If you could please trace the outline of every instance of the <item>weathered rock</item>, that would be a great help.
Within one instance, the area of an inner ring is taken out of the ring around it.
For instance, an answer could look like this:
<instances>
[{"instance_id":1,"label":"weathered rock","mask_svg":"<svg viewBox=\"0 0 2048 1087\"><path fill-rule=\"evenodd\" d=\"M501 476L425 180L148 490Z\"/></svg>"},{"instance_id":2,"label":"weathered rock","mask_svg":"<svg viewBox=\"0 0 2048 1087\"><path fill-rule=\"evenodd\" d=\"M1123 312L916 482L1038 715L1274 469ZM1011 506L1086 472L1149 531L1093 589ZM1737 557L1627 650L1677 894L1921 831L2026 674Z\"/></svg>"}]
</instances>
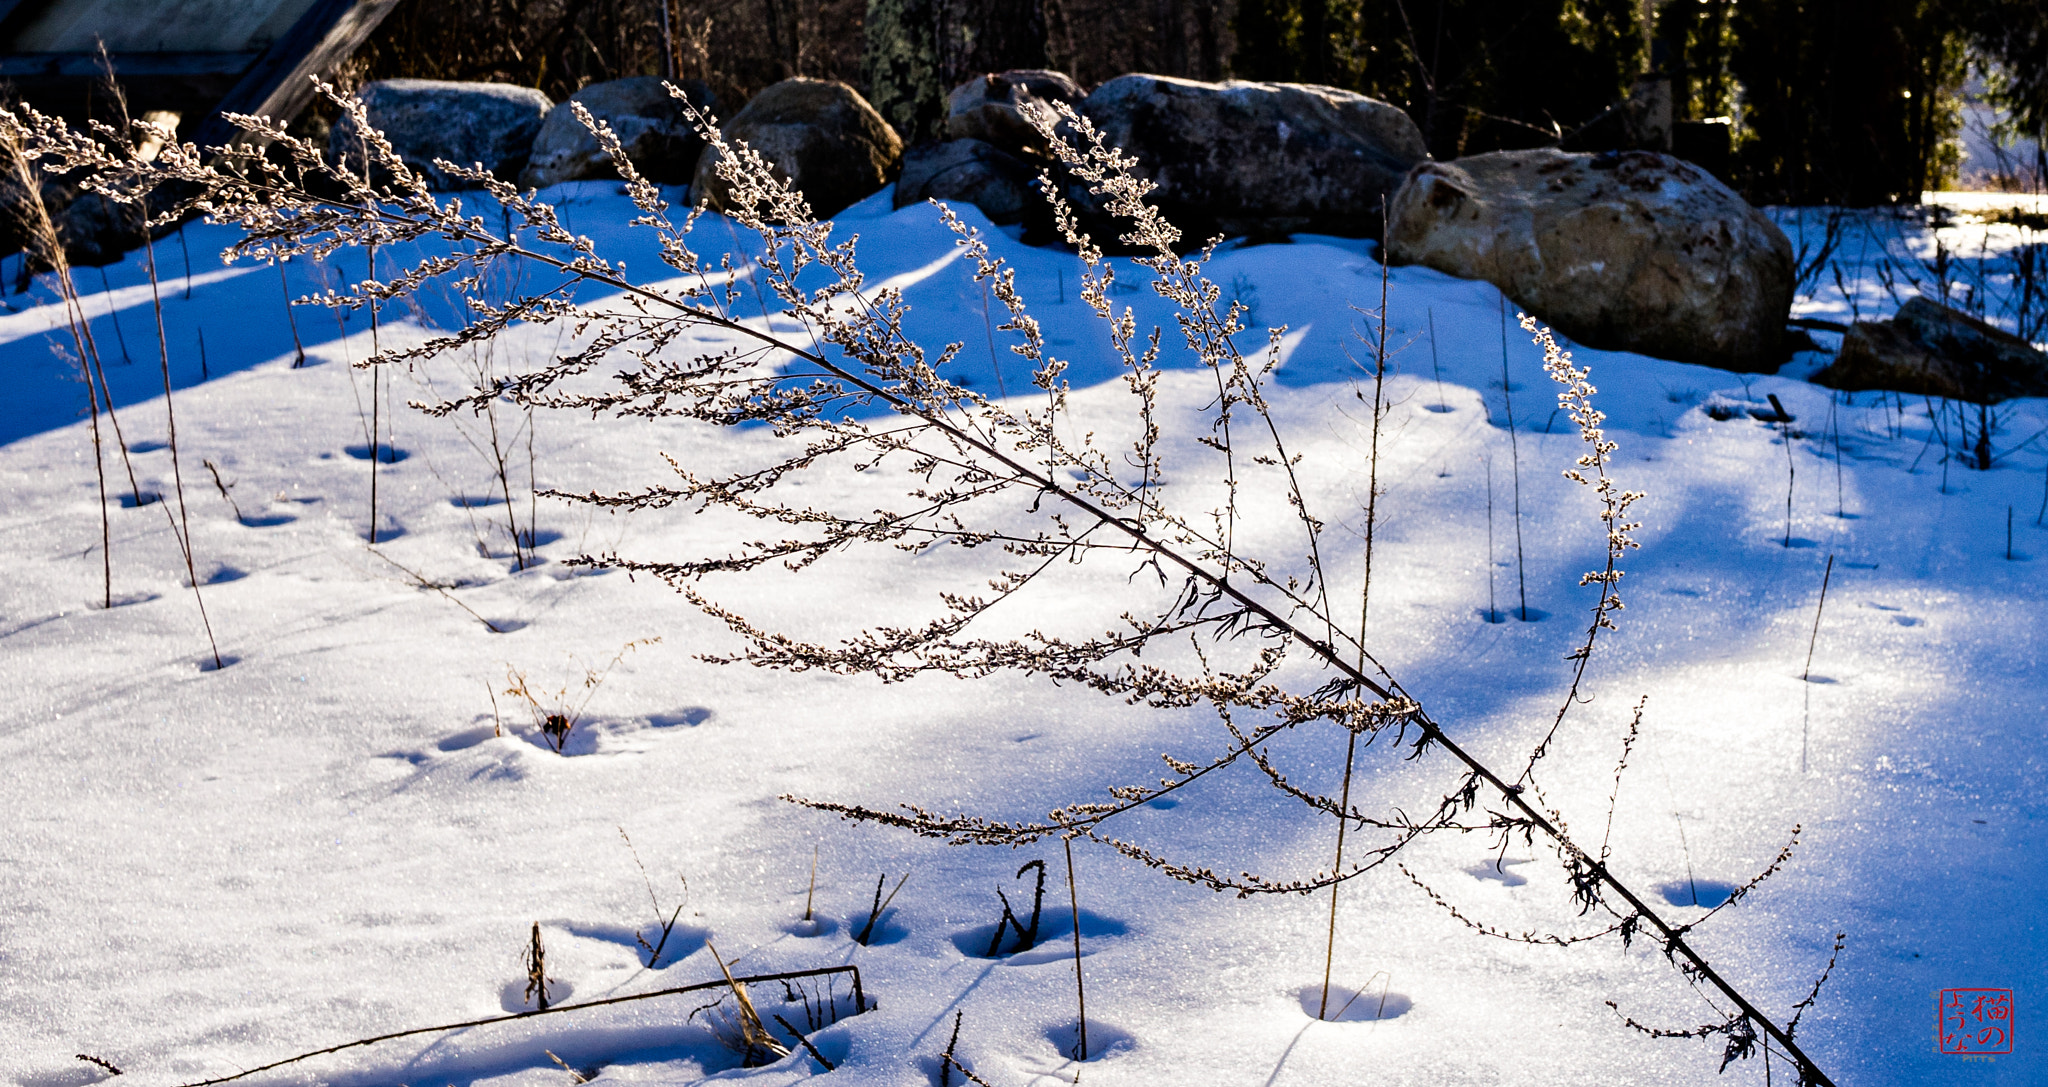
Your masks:
<instances>
[{"instance_id":1,"label":"weathered rock","mask_svg":"<svg viewBox=\"0 0 2048 1087\"><path fill-rule=\"evenodd\" d=\"M1033 194L1030 185L1035 172L1024 161L980 139L957 139L938 144L921 145L905 152L902 172L895 185L894 206L899 208L928 199L974 204L993 224L1019 223Z\"/></svg>"},{"instance_id":2,"label":"weathered rock","mask_svg":"<svg viewBox=\"0 0 2048 1087\"><path fill-rule=\"evenodd\" d=\"M553 102L536 89L507 84L397 79L368 83L359 91L371 125L384 133L407 166L421 174L431 189L469 188L469 183L448 176L431 164L436 157L466 167L477 165L505 180L515 180L527 162L532 145ZM345 116L332 129L329 155L350 170L361 171L365 159L352 117Z\"/></svg>"},{"instance_id":3,"label":"weathered rock","mask_svg":"<svg viewBox=\"0 0 2048 1087\"><path fill-rule=\"evenodd\" d=\"M60 211L53 215L54 225L71 264L83 266L103 266L120 261L128 251L142 245L144 240L140 209L132 204L122 204L94 192L80 192Z\"/></svg>"},{"instance_id":4,"label":"weathered rock","mask_svg":"<svg viewBox=\"0 0 2048 1087\"><path fill-rule=\"evenodd\" d=\"M1790 243L1772 222L1703 170L1670 156L1651 152L1576 154L1541 149L1486 154L1415 167L1393 201L1387 251L1395 263L1419 263L1460 277L1487 280L1539 318L1582 344L1743 371L1770 372L1783 362L1780 339L1794 291L1794 259Z\"/></svg>"},{"instance_id":5,"label":"weathered rock","mask_svg":"<svg viewBox=\"0 0 2048 1087\"><path fill-rule=\"evenodd\" d=\"M691 179L704 143L683 106L667 89L667 80L646 76L589 84L548 112L532 145L529 161L518 181L522 187L538 188L570 180L617 178L617 169L589 129L575 116L571 103L581 104L596 120L608 123L635 169L648 179L661 184L685 184ZM709 114L715 103L710 87L701 80L680 80L676 84L699 110Z\"/></svg>"},{"instance_id":6,"label":"weathered rock","mask_svg":"<svg viewBox=\"0 0 2048 1087\"><path fill-rule=\"evenodd\" d=\"M2048 356L2021 338L1935 302L1917 297L1907 300L1892 320L1854 323L1845 336L1836 360L1812 378L1816 383L1851 391L1882 389L1989 404L2015 397L2048 396Z\"/></svg>"},{"instance_id":7,"label":"weathered rock","mask_svg":"<svg viewBox=\"0 0 2048 1087\"><path fill-rule=\"evenodd\" d=\"M1043 157L1048 152L1045 140L1024 117L1021 109L1026 102L1050 103L1058 100L1077 105L1085 98L1080 86L1063 73L1040 69L1017 69L978 76L954 88L948 96L947 134L954 139L972 139L986 142L1014 156Z\"/></svg>"},{"instance_id":8,"label":"weathered rock","mask_svg":"<svg viewBox=\"0 0 2048 1087\"><path fill-rule=\"evenodd\" d=\"M1155 75L1127 75L1101 85L1084 100L1081 110L1111 142L1139 160L1138 170L1159 184L1153 196L1171 221L1196 243L1213 233L1271 236L1298 231L1376 237L1380 234L1382 200L1390 200L1409 168L1427 158L1426 145L1416 124L1399 108L1356 93L1323 86L1233 81L1215 84Z\"/></svg>"},{"instance_id":9,"label":"weathered rock","mask_svg":"<svg viewBox=\"0 0 2048 1087\"><path fill-rule=\"evenodd\" d=\"M82 189L75 180L51 179L40 180L38 187L43 213L47 214L57 242L64 248L64 260L72 266L102 266L119 261L127 251L141 245L144 239L139 209ZM30 252L22 270L25 274L50 270L53 256L46 243L28 237L28 224L39 219L30 198L11 179L0 183L0 253L8 254L25 249Z\"/></svg>"},{"instance_id":10,"label":"weathered rock","mask_svg":"<svg viewBox=\"0 0 2048 1087\"><path fill-rule=\"evenodd\" d=\"M896 176L902 166L902 141L876 111L850 87L840 82L797 78L777 83L759 92L723 129L726 140L743 142L766 158L778 176L790 180L804 195L818 219L827 218L881 188ZM725 210L729 194L727 183L714 172L721 155L713 147L700 156L693 182L692 199L708 201L714 209Z\"/></svg>"}]
</instances>

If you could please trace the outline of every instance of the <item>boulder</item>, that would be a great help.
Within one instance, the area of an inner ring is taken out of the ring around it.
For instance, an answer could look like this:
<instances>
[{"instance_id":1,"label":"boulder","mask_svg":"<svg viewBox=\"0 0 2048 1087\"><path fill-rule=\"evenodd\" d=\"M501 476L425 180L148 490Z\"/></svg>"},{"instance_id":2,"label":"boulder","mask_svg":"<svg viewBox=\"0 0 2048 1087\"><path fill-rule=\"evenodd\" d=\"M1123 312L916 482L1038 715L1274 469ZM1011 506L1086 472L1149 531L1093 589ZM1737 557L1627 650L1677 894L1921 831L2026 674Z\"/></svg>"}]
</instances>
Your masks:
<instances>
[{"instance_id":1,"label":"boulder","mask_svg":"<svg viewBox=\"0 0 2048 1087\"><path fill-rule=\"evenodd\" d=\"M1485 154L1415 167L1393 201L1387 251L1394 264L1422 264L1456 276L1486 280L1546 323L1583 344L1742 371L1771 372L1785 359L1779 343L1794 292L1795 271L1792 247L1778 227L1707 172L1668 155L1642 151L1579 154L1539 149Z\"/></svg>"},{"instance_id":2,"label":"boulder","mask_svg":"<svg viewBox=\"0 0 2048 1087\"><path fill-rule=\"evenodd\" d=\"M928 199L974 204L995 225L1019 223L1033 194L1031 183L1035 171L1026 162L983 140L964 138L912 148L904 153L902 172L895 185L894 206L899 208Z\"/></svg>"},{"instance_id":3,"label":"boulder","mask_svg":"<svg viewBox=\"0 0 2048 1087\"><path fill-rule=\"evenodd\" d=\"M1276 236L1298 231L1373 237L1380 235L1382 200L1389 200L1410 168L1428 158L1420 128L1400 108L1356 93L1325 86L1234 81L1209 83L1156 75L1125 75L1099 86L1080 107L1110 142L1138 159L1138 171L1158 183L1153 198L1193 245L1216 233Z\"/></svg>"},{"instance_id":4,"label":"boulder","mask_svg":"<svg viewBox=\"0 0 2048 1087\"><path fill-rule=\"evenodd\" d=\"M778 177L786 178L803 193L816 217L826 219L884 186L896 176L902 166L902 141L876 111L851 87L836 81L795 78L766 87L724 126L725 139L751 147L770 163ZM699 157L691 197L721 211L727 207L728 186L714 171L721 156L712 147Z\"/></svg>"},{"instance_id":5,"label":"boulder","mask_svg":"<svg viewBox=\"0 0 2048 1087\"><path fill-rule=\"evenodd\" d=\"M1048 156L1046 141L1021 113L1024 103L1064 101L1077 106L1085 97L1079 85L1063 73L1040 69L1018 69L978 76L953 89L948 96L947 134L953 139L972 139L987 143L1013 156L1042 158Z\"/></svg>"},{"instance_id":6,"label":"boulder","mask_svg":"<svg viewBox=\"0 0 2048 1087\"><path fill-rule=\"evenodd\" d=\"M2048 356L2021 338L1926 298L1910 298L1889 321L1855 322L1846 334L1836 360L1812 379L1818 384L1851 391L1882 389L1989 404L2015 397L2048 396Z\"/></svg>"},{"instance_id":7,"label":"boulder","mask_svg":"<svg viewBox=\"0 0 2048 1087\"><path fill-rule=\"evenodd\" d=\"M688 184L704 144L680 101L669 93L665 79L643 76L589 84L550 110L535 137L528 162L519 179L521 187L538 188L573 180L617 178L617 170L594 136L574 114L571 103L582 104L594 119L610 125L635 169L648 179L661 184ZM709 114L716 102L709 87L702 80L680 80L676 84L699 111Z\"/></svg>"},{"instance_id":8,"label":"boulder","mask_svg":"<svg viewBox=\"0 0 2048 1087\"><path fill-rule=\"evenodd\" d=\"M140 220L141 210L137 205L120 203L97 193L80 191L61 211L53 213L53 224L65 248L67 261L75 266L103 266L119 262L129 250L139 247L144 243L144 231Z\"/></svg>"},{"instance_id":9,"label":"boulder","mask_svg":"<svg viewBox=\"0 0 2048 1087\"><path fill-rule=\"evenodd\" d=\"M48 178L38 182L38 194L57 241L64 249L65 261L72 266L103 266L120 261L127 251L143 244L144 236L137 205L124 205L80 187L75 176L70 179ZM21 281L25 284L29 275L51 269L51 254L46 243L28 237L28 224L38 220L32 201L11 178L0 182L0 255L25 249L30 252L21 269Z\"/></svg>"},{"instance_id":10,"label":"boulder","mask_svg":"<svg viewBox=\"0 0 2048 1087\"><path fill-rule=\"evenodd\" d=\"M504 180L515 180L525 166L536 136L553 103L537 89L506 84L397 79L367 83L359 92L371 125L385 135L406 165L422 175L431 189L466 189L470 183L446 175L431 164L436 157L464 167L478 165ZM353 119L345 115L331 130L329 156L349 170L360 172L365 158Z\"/></svg>"}]
</instances>

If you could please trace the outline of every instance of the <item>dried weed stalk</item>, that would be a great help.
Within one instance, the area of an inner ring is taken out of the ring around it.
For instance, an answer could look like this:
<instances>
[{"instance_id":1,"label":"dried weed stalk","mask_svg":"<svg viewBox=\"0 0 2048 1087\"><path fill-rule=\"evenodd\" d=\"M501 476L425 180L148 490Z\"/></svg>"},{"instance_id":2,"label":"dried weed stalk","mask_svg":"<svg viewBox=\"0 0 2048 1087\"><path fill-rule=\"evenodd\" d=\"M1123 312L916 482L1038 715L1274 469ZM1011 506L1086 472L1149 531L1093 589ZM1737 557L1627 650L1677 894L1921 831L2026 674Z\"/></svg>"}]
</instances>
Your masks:
<instances>
[{"instance_id":1,"label":"dried weed stalk","mask_svg":"<svg viewBox=\"0 0 2048 1087\"><path fill-rule=\"evenodd\" d=\"M1197 448L1182 453L1164 437L1186 421L1162 400L1158 365L1166 337L1111 301L1117 275L1049 175L1041 179L1060 232L1082 258L1081 297L1100 319L1132 400L1126 435L1115 439L1081 428L1070 415L1065 361L1052 354L1008 267L953 213L940 209L974 275L1007 314L996 328L1031 372L1031 391L992 401L949 376L961 344L931 350L908 331L902 291L868 286L854 252L759 155L699 118L730 196L727 213L762 245L746 268L701 256L688 244L699 211L678 222L605 125L581 116L611 154L644 227L658 236L667 280L634 274L562 226L553 207L478 170L440 162L436 168L488 192L502 226L427 188L352 102L328 92L354 118L373 168L360 175L329 165L317 147L263 118L231 118L268 151L229 151L213 166L191 145L168 145L152 165L119 162L30 110L14 123L40 157L97 164L96 187L119 198L169 181L196 193L189 206L243 231L228 256L268 261L438 238L440 251L321 300L340 309L376 308L435 282L470 302L465 326L414 345L385 347L363 365L422 362L484 345L519 325L567 327L569 343L549 364L494 378L424 409L442 415L499 401L630 418L683 418L781 440L763 462L721 473L671 459L673 481L633 490L554 495L607 510L709 509L755 518L770 531L716 555L660 562L608 553L577 561L659 577L729 629L745 649L713 660L904 681L930 673L974 679L1008 671L1047 678L1142 706L1213 712L1224 734L1206 758L1163 757L1171 774L1022 820L794 798L800 804L958 844L1012 846L1085 837L1178 880L1239 895L1313 893L1393 863L1404 847L1435 831L1544 840L1558 855L1582 913L1600 912L1624 940L1644 934L1719 1008L1734 1057L1771 1046L1813 1083L1830 1082L1792 1037L1691 946L1692 925L1669 922L1572 837L1534 775L1572 702L1567 701L1519 774L1499 772L1463 747L1351 633L1348 578L1324 563L1324 529L1266 394L1285 330L1270 330L1263 352L1239 351L1248 313L1204 275L1214 244L1184 257L1181 234L1146 200L1153 185L1085 119L1064 108L1032 117L1068 173L1129 230L1119 238L1177 314L1175 338L1211 388ZM1271 876L1169 857L1110 831L1109 820L1243 761L1309 810L1344 820L1361 841L1336 871ZM952 547L984 562L985 591L940 591L938 615L814 640L766 626L714 598L706 583L722 575L803 571L842 551L879 545L913 553ZM1572 475L1599 496L1608 561L1582 580L1601 592L1574 669L1573 700L1600 631L1612 629L1635 498L1608 476L1611 452L1583 369L1531 324L1588 450ZM1295 785L1281 763L1284 742L1327 728L1449 778L1420 805L1388 801L1380 815ZM987 616L1043 581L1092 563L1129 578L1131 606L1107 632L993 631ZM532 289L502 303L474 299L472 290L496 260L519 260L537 275ZM885 481L839 502L798 485L837 467ZM1176 506L1157 485L1215 479L1222 497L1207 509ZM742 314L743 278L768 286L783 308L772 320ZM1276 554L1254 550L1271 533L1270 495L1299 541ZM741 1015L744 1045L762 1044L758 1016ZM611 294L600 307L575 303L585 288ZM876 487L897 483L896 499L875 507Z\"/></svg>"},{"instance_id":2,"label":"dried weed stalk","mask_svg":"<svg viewBox=\"0 0 2048 1087\"><path fill-rule=\"evenodd\" d=\"M551 691L544 688L537 690L532 686L525 671L508 666L506 694L518 697L526 702L533 717L534 726L553 750L561 754L570 734L581 721L589 703L598 689L626 654L642 645L659 643L660 637L627 642L603 668L584 668L580 684L582 694L579 700L572 695L572 685L568 684Z\"/></svg>"}]
</instances>

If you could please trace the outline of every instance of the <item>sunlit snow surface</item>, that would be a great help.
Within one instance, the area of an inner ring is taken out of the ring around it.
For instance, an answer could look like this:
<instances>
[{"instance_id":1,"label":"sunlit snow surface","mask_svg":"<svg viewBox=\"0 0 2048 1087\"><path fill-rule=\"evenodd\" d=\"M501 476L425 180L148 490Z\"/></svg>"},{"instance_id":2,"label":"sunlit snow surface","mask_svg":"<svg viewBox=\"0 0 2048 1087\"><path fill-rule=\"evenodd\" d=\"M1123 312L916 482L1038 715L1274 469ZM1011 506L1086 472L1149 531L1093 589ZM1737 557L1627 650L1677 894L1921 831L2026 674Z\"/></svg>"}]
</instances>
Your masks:
<instances>
[{"instance_id":1,"label":"sunlit snow surface","mask_svg":"<svg viewBox=\"0 0 2048 1087\"><path fill-rule=\"evenodd\" d=\"M538 567L513 570L491 465L454 426L402 406L452 388L453 370L397 374L387 388L401 460L381 466L378 557L367 548L368 472L368 321L297 309L309 365L297 370L276 271L218 265L227 229L194 225L156 245L197 574L229 669L214 672L162 505L112 509L115 609L100 609L100 530L88 423L45 289L0 316L0 542L12 564L0 594L0 873L0 1073L32 1087L71 1087L105 1077L73 1054L102 1056L136 1084L181 1085L366 1036L519 1009L529 928L539 921L561 1001L621 995L718 978L710 946L742 973L857 963L880 1009L820 1032L835 1083L931 1083L960 1011L959 1055L992 1083L1466 1084L1763 1083L1761 1058L1717 1071L1720 1043L1643 1038L1609 1009L1669 1029L1720 1021L1648 940L1557 950L1474 936L1392 868L1345 885L1329 1022L1318 1023L1328 897L1241 900L1188 888L1086 844L1075 853L1092 1061L1071 1062L1075 999L1063 856L1056 846L979 852L847 824L776 799L782 794L1023 818L1167 773L1159 753L1206 762L1225 742L1211 714L1147 711L1025 678L880 682L704 663L735 640L661 584L573 572L562 559L613 550L647 559L723 552L736 524L677 513L614 517L543 499ZM1599 839L1630 707L1649 697L1612 828L1616 870L1676 920L1695 918L1805 830L1788 868L1695 936L1715 965L1782 1021L1846 932L1847 950L1798 1035L1839 1084L2040 1083L2044 979L2044 571L2042 401L2000 406L1991 472L1944 460L1922 401L1839 400L1803 381L1819 354L1765 378L1582 348L1643 526L1623 587L1628 606L1546 768L1546 792L1583 840ZM1562 699L1602 543L1591 494L1559 477L1582 449L1521 333L1488 286L1408 267L1390 273L1391 412L1383 439L1370 640L1380 658L1463 744L1515 767ZM1366 242L1307 237L1219 253L1209 275L1289 335L1272 402L1302 467L1341 591L1357 592L1371 390L1360 382L1382 272ZM715 1040L693 994L384 1043L265 1072L254 1084L569 1084L547 1052L605 1083L792 1082L824 1073L805 1055L749 1070ZM1334 831L1242 766L1110 825L1121 836L1218 871L1304 876L1329 866ZM759 621L822 638L933 612L939 590L981 591L982 555L880 551L839 556L808 572L706 584ZM1017 359L992 370L981 296L930 207L888 212L886 193L844 213L870 278L904 287L922 338L965 343L959 367L978 390L1035 396ZM770 435L553 414L538 418L533 455L543 487L611 491L663 478L662 452L710 472L758 460ZM1508 931L1586 932L1551 853L1478 835L1415 846L1407 865L1467 915ZM143 490L173 491L149 290L141 256L79 278ZM1074 381L1074 427L1116 434L1129 403L1071 257L991 233ZM1890 313L1935 250L1922 226L1867 218L1837 246L1847 297L1826 271L1798 312L1837 321ZM1140 586L1111 564L1060 571L992 629L1099 629ZM1935 992L1949 987L2015 990L2018 1049L1984 1064L1934 1053ZM594 693L564 755L551 751L507 685L508 669L555 689L645 637ZM1214 387L1184 365L1166 377L1170 499L1201 509L1217 498L1189 419ZM1365 749L1354 801L1426 811L1448 778L1440 755L1406 764L1389 745ZM663 273L610 186L562 188L569 223L648 279ZM1032 892L1010 874L1032 857L1048 861L1047 923L1037 951L984 959L1000 887L1020 907ZM674 961L646 970L633 934L657 923L623 827L667 910L689 881ZM1280 747L1298 785L1335 791L1342 740L1319 732ZM1959 221L1942 242L1992 278L2017 235ZM887 504L892 478L829 472L804 485L820 498ZM1282 564L1299 562L1299 528L1267 515L1240 537ZM880 874L911 875L867 948L854 945ZM1764 406L1773 392L1798 419L1789 465L1780 427L1702 405ZM501 343L506 363L545 358L553 329ZM1834 572L1807 682L1801 681L1827 556ZM714 217L694 237L716 252L738 243ZM1156 299L1113 294L1173 331ZM365 274L354 252L327 270L330 283ZM201 461L211 460L243 512L239 524ZM290 265L293 294L319 289L315 269ZM800 923L816 851L816 923ZM380 337L420 335L393 314Z\"/></svg>"}]
</instances>

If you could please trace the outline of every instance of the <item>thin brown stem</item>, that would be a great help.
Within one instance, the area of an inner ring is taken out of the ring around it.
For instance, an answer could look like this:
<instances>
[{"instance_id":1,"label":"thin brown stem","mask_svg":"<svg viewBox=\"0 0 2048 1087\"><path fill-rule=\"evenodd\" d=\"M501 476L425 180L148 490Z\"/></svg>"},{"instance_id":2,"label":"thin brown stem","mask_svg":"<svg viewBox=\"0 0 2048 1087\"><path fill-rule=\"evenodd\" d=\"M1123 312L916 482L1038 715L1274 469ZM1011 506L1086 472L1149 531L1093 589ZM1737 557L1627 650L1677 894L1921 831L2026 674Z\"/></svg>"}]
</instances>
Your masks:
<instances>
[{"instance_id":1,"label":"thin brown stem","mask_svg":"<svg viewBox=\"0 0 2048 1087\"><path fill-rule=\"evenodd\" d=\"M1078 1015L1078 1059L1085 1062L1088 1058L1087 1025L1083 979L1080 923L1071 836L1063 839L1065 850L1069 888Z\"/></svg>"}]
</instances>

